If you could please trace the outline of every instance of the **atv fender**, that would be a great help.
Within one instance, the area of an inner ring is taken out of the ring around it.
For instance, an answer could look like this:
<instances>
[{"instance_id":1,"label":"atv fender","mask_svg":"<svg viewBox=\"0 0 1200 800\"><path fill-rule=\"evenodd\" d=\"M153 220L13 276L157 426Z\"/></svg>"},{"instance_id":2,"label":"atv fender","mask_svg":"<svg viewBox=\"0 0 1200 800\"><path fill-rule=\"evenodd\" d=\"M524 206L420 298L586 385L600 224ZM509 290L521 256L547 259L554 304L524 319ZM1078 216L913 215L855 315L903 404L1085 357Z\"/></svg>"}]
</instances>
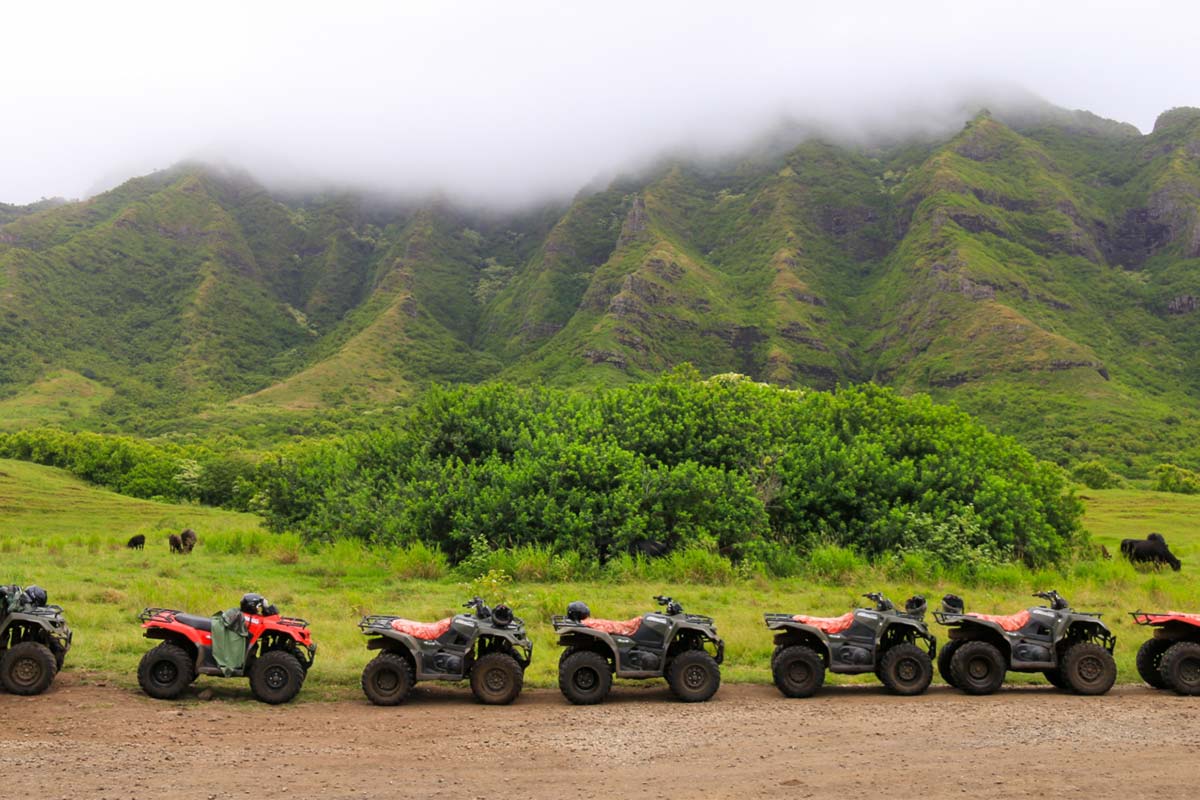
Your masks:
<instances>
[{"instance_id":1,"label":"atv fender","mask_svg":"<svg viewBox=\"0 0 1200 800\"><path fill-rule=\"evenodd\" d=\"M668 651L680 638L692 633L702 642L710 642L714 646L715 652L713 656L717 664L722 664L724 652L724 643L722 639L716 638L710 633L711 629L704 625L687 621L676 622L673 635Z\"/></svg>"},{"instance_id":2,"label":"atv fender","mask_svg":"<svg viewBox=\"0 0 1200 800\"><path fill-rule=\"evenodd\" d=\"M781 615L767 615L766 623L768 628L776 633L775 639L777 647L796 645L806 646L818 654L828 669L831 663L831 654L827 634L813 626L794 621L790 615Z\"/></svg>"},{"instance_id":3,"label":"atv fender","mask_svg":"<svg viewBox=\"0 0 1200 800\"><path fill-rule=\"evenodd\" d=\"M8 641L10 637L12 645L24 641L33 641L40 642L54 649L59 649L64 653L70 649L73 634L60 616L49 617L45 614L21 612L13 612L4 617L4 624L0 631L0 642ZM54 624L54 620L61 621L59 625Z\"/></svg>"},{"instance_id":4,"label":"atv fender","mask_svg":"<svg viewBox=\"0 0 1200 800\"><path fill-rule=\"evenodd\" d=\"M1116 638L1104 623L1094 617L1071 615L1067 622L1065 634L1059 641L1060 646L1063 642L1090 641L1105 647L1111 655L1115 647Z\"/></svg>"},{"instance_id":5,"label":"atv fender","mask_svg":"<svg viewBox=\"0 0 1200 800\"><path fill-rule=\"evenodd\" d=\"M951 641L985 641L997 647L1007 662L1011 662L1011 643L997 623L964 616L960 618L956 616L953 621L941 623L951 626L948 635Z\"/></svg>"},{"instance_id":6,"label":"atv fender","mask_svg":"<svg viewBox=\"0 0 1200 800\"><path fill-rule=\"evenodd\" d=\"M936 658L936 637L928 631L926 626L915 621L896 619L881 628L876 646L877 653L881 651L881 645L886 641L890 640L894 642L911 640L916 645L919 639L925 641L925 647L931 659Z\"/></svg>"}]
</instances>

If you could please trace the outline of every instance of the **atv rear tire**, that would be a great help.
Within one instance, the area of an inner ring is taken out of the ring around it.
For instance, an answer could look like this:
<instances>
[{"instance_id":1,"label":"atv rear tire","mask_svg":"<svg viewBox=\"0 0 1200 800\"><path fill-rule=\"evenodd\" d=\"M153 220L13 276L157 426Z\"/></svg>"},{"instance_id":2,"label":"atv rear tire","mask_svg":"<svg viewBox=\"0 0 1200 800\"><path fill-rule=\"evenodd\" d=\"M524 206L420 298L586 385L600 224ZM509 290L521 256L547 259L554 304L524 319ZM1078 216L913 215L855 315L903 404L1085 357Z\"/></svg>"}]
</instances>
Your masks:
<instances>
[{"instance_id":1,"label":"atv rear tire","mask_svg":"<svg viewBox=\"0 0 1200 800\"><path fill-rule=\"evenodd\" d=\"M559 668L559 686L562 693L574 705L588 705L600 703L607 695L611 687L613 675L608 662L601 654L591 651L576 651L562 661Z\"/></svg>"},{"instance_id":2,"label":"atv rear tire","mask_svg":"<svg viewBox=\"0 0 1200 800\"><path fill-rule=\"evenodd\" d=\"M1072 688L1064 676L1061 667L1043 670L1044 677L1055 687L1062 690L1071 690Z\"/></svg>"},{"instance_id":3,"label":"atv rear tire","mask_svg":"<svg viewBox=\"0 0 1200 800\"><path fill-rule=\"evenodd\" d=\"M285 650L271 650L255 659L249 669L249 680L252 693L259 701L273 705L287 703L297 695L303 684L305 677L304 668L297 657Z\"/></svg>"},{"instance_id":4,"label":"atv rear tire","mask_svg":"<svg viewBox=\"0 0 1200 800\"><path fill-rule=\"evenodd\" d=\"M720 669L715 659L703 650L687 650L674 658L669 665L666 676L669 687L679 700L690 703L708 701L720 687Z\"/></svg>"},{"instance_id":5,"label":"atv rear tire","mask_svg":"<svg viewBox=\"0 0 1200 800\"><path fill-rule=\"evenodd\" d=\"M961 641L953 640L943 646L938 654L937 661L937 667L939 675L946 684L952 687L957 687L952 674L950 663L954 653L962 643Z\"/></svg>"},{"instance_id":6,"label":"atv rear tire","mask_svg":"<svg viewBox=\"0 0 1200 800\"><path fill-rule=\"evenodd\" d=\"M1175 643L1170 640L1152 638L1143 643L1137 652L1136 661L1137 670L1142 680L1154 689L1163 689L1167 688L1161 669L1163 654Z\"/></svg>"},{"instance_id":7,"label":"atv rear tire","mask_svg":"<svg viewBox=\"0 0 1200 800\"><path fill-rule=\"evenodd\" d=\"M923 693L932 681L934 668L932 661L927 653L914 644L906 642L892 646L884 653L879 665L880 680L888 689L900 695L909 696Z\"/></svg>"},{"instance_id":8,"label":"atv rear tire","mask_svg":"<svg viewBox=\"0 0 1200 800\"><path fill-rule=\"evenodd\" d=\"M403 702L415 682L412 667L407 659L396 653L383 652L379 654L364 667L361 679L363 692L371 703L382 706L394 706Z\"/></svg>"},{"instance_id":9,"label":"atv rear tire","mask_svg":"<svg viewBox=\"0 0 1200 800\"><path fill-rule=\"evenodd\" d=\"M825 676L825 666L821 657L809 647L801 645L795 645L784 648L775 659L772 672L775 684L782 694L791 698L803 698L812 696L822 687Z\"/></svg>"},{"instance_id":10,"label":"atv rear tire","mask_svg":"<svg viewBox=\"0 0 1200 800\"><path fill-rule=\"evenodd\" d=\"M17 695L35 695L44 692L50 685L57 671L54 655L48 647L37 642L26 641L16 644L4 651L0 659L0 682L7 692Z\"/></svg>"},{"instance_id":11,"label":"atv rear tire","mask_svg":"<svg viewBox=\"0 0 1200 800\"><path fill-rule=\"evenodd\" d=\"M1090 642L1079 642L1070 646L1064 654L1059 668L1064 679L1071 689L1079 695L1100 695L1109 691L1115 682L1117 673L1116 663L1111 653L1100 645Z\"/></svg>"},{"instance_id":12,"label":"atv rear tire","mask_svg":"<svg viewBox=\"0 0 1200 800\"><path fill-rule=\"evenodd\" d=\"M1165 684L1172 690L1181 695L1200 695L1200 643L1182 641L1174 644L1162 655L1161 671Z\"/></svg>"},{"instance_id":13,"label":"atv rear tire","mask_svg":"<svg viewBox=\"0 0 1200 800\"><path fill-rule=\"evenodd\" d=\"M139 685L148 696L157 699L174 699L180 696L195 678L195 669L192 657L182 648L172 643L163 643L152 649L144 655L139 664L138 673Z\"/></svg>"},{"instance_id":14,"label":"atv rear tire","mask_svg":"<svg viewBox=\"0 0 1200 800\"><path fill-rule=\"evenodd\" d=\"M956 687L969 694L981 695L994 693L1002 686L1006 671L1006 662L1000 651L990 643L976 640L963 642L951 657L950 666Z\"/></svg>"},{"instance_id":15,"label":"atv rear tire","mask_svg":"<svg viewBox=\"0 0 1200 800\"><path fill-rule=\"evenodd\" d=\"M492 705L504 705L511 704L521 692L523 684L523 669L514 657L505 653L490 653L477 660L471 670L470 677L471 689L477 699L482 703Z\"/></svg>"}]
</instances>

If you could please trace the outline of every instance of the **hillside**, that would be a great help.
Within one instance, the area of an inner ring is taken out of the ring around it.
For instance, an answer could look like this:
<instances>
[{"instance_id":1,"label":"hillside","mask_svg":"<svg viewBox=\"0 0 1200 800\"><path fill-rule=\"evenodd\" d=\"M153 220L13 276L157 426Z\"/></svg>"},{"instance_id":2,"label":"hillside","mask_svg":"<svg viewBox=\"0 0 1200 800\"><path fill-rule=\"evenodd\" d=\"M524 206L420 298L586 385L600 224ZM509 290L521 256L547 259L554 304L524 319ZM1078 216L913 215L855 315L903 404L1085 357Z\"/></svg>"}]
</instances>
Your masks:
<instances>
[{"instance_id":1,"label":"hillside","mask_svg":"<svg viewBox=\"0 0 1200 800\"><path fill-rule=\"evenodd\" d=\"M1200 109L1172 109L1147 134L1085 113L1043 108L1017 115L980 113L951 137L867 147L810 139L783 151L765 148L719 164L672 160L566 202L514 214L470 211L439 201L402 203L344 193L302 197L269 192L241 174L190 164L137 179L82 203L0 206L0 425L38 420L161 432L198 413L226 421L264 413L301 416L402 402L429 382L474 382L496 377L582 387L637 381L688 360L704 373L738 372L781 385L824 387L871 380L955 402L1059 462L1099 457L1128 474L1142 474L1163 459L1200 467L1196 312L1200 307Z\"/></svg>"}]
</instances>

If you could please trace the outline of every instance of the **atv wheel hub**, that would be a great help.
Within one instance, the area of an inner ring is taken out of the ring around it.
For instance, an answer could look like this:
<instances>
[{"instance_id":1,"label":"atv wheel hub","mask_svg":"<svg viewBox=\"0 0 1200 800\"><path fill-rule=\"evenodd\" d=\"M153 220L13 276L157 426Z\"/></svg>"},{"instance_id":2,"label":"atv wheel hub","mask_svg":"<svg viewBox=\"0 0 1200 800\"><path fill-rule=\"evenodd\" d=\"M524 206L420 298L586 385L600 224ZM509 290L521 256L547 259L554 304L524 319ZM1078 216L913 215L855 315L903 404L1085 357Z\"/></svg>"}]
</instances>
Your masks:
<instances>
[{"instance_id":1,"label":"atv wheel hub","mask_svg":"<svg viewBox=\"0 0 1200 800\"><path fill-rule=\"evenodd\" d=\"M918 678L920 670L915 660L910 658L905 658L898 663L896 667L896 674L899 679L906 682L912 681Z\"/></svg>"},{"instance_id":2,"label":"atv wheel hub","mask_svg":"<svg viewBox=\"0 0 1200 800\"><path fill-rule=\"evenodd\" d=\"M599 680L599 676L593 669L584 667L577 670L572 677L572 682L576 688L582 691L589 691L597 686Z\"/></svg>"},{"instance_id":3,"label":"atv wheel hub","mask_svg":"<svg viewBox=\"0 0 1200 800\"><path fill-rule=\"evenodd\" d=\"M161 684L165 685L173 683L178 675L177 667L170 661L163 660L156 663L152 671L152 676L155 682Z\"/></svg>"},{"instance_id":4,"label":"atv wheel hub","mask_svg":"<svg viewBox=\"0 0 1200 800\"><path fill-rule=\"evenodd\" d=\"M484 685L489 691L500 692L507 688L508 683L507 676L502 669L491 669L484 675Z\"/></svg>"},{"instance_id":5,"label":"atv wheel hub","mask_svg":"<svg viewBox=\"0 0 1200 800\"><path fill-rule=\"evenodd\" d=\"M695 664L690 666L684 671L683 678L683 682L688 689L697 690L703 687L707 681L707 672L701 665Z\"/></svg>"},{"instance_id":6,"label":"atv wheel hub","mask_svg":"<svg viewBox=\"0 0 1200 800\"><path fill-rule=\"evenodd\" d=\"M288 677L287 670L280 666L273 666L264 674L265 682L270 689L274 690L278 690L284 687L288 681Z\"/></svg>"},{"instance_id":7,"label":"atv wheel hub","mask_svg":"<svg viewBox=\"0 0 1200 800\"><path fill-rule=\"evenodd\" d=\"M1080 661L1078 665L1078 673L1081 678L1088 682L1093 682L1099 679L1103 673L1103 665L1098 657L1094 656L1088 656Z\"/></svg>"},{"instance_id":8,"label":"atv wheel hub","mask_svg":"<svg viewBox=\"0 0 1200 800\"><path fill-rule=\"evenodd\" d=\"M978 680L986 678L991 673L991 665L987 659L981 658L974 658L968 664L968 673L971 678Z\"/></svg>"},{"instance_id":9,"label":"atv wheel hub","mask_svg":"<svg viewBox=\"0 0 1200 800\"><path fill-rule=\"evenodd\" d=\"M1189 685L1193 685L1200 682L1200 659L1192 658L1185 658L1180 665L1179 675L1183 683Z\"/></svg>"},{"instance_id":10,"label":"atv wheel hub","mask_svg":"<svg viewBox=\"0 0 1200 800\"><path fill-rule=\"evenodd\" d=\"M392 692L399 686L399 677L397 673L391 670L380 670L375 677L375 683L378 689L383 692Z\"/></svg>"},{"instance_id":11,"label":"atv wheel hub","mask_svg":"<svg viewBox=\"0 0 1200 800\"><path fill-rule=\"evenodd\" d=\"M795 684L803 684L810 680L811 672L808 665L802 661L798 659L787 665L787 677L789 681Z\"/></svg>"},{"instance_id":12,"label":"atv wheel hub","mask_svg":"<svg viewBox=\"0 0 1200 800\"><path fill-rule=\"evenodd\" d=\"M34 659L28 658L23 658L17 661L11 674L14 682L23 686L34 685L41 676L41 668Z\"/></svg>"}]
</instances>

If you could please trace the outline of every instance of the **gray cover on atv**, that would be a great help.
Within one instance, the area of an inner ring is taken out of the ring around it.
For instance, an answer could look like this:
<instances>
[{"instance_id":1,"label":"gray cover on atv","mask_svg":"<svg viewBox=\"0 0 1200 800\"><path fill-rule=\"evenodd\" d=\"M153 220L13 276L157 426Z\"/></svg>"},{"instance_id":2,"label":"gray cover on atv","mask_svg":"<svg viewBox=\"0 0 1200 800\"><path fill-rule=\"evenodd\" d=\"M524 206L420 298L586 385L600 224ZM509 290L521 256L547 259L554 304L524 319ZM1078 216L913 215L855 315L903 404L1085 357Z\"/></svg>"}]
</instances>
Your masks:
<instances>
[{"instance_id":1,"label":"gray cover on atv","mask_svg":"<svg viewBox=\"0 0 1200 800\"><path fill-rule=\"evenodd\" d=\"M247 641L249 633L244 616L239 608L233 608L213 616L211 629L213 658L221 669L225 677L229 677L244 667Z\"/></svg>"}]
</instances>

